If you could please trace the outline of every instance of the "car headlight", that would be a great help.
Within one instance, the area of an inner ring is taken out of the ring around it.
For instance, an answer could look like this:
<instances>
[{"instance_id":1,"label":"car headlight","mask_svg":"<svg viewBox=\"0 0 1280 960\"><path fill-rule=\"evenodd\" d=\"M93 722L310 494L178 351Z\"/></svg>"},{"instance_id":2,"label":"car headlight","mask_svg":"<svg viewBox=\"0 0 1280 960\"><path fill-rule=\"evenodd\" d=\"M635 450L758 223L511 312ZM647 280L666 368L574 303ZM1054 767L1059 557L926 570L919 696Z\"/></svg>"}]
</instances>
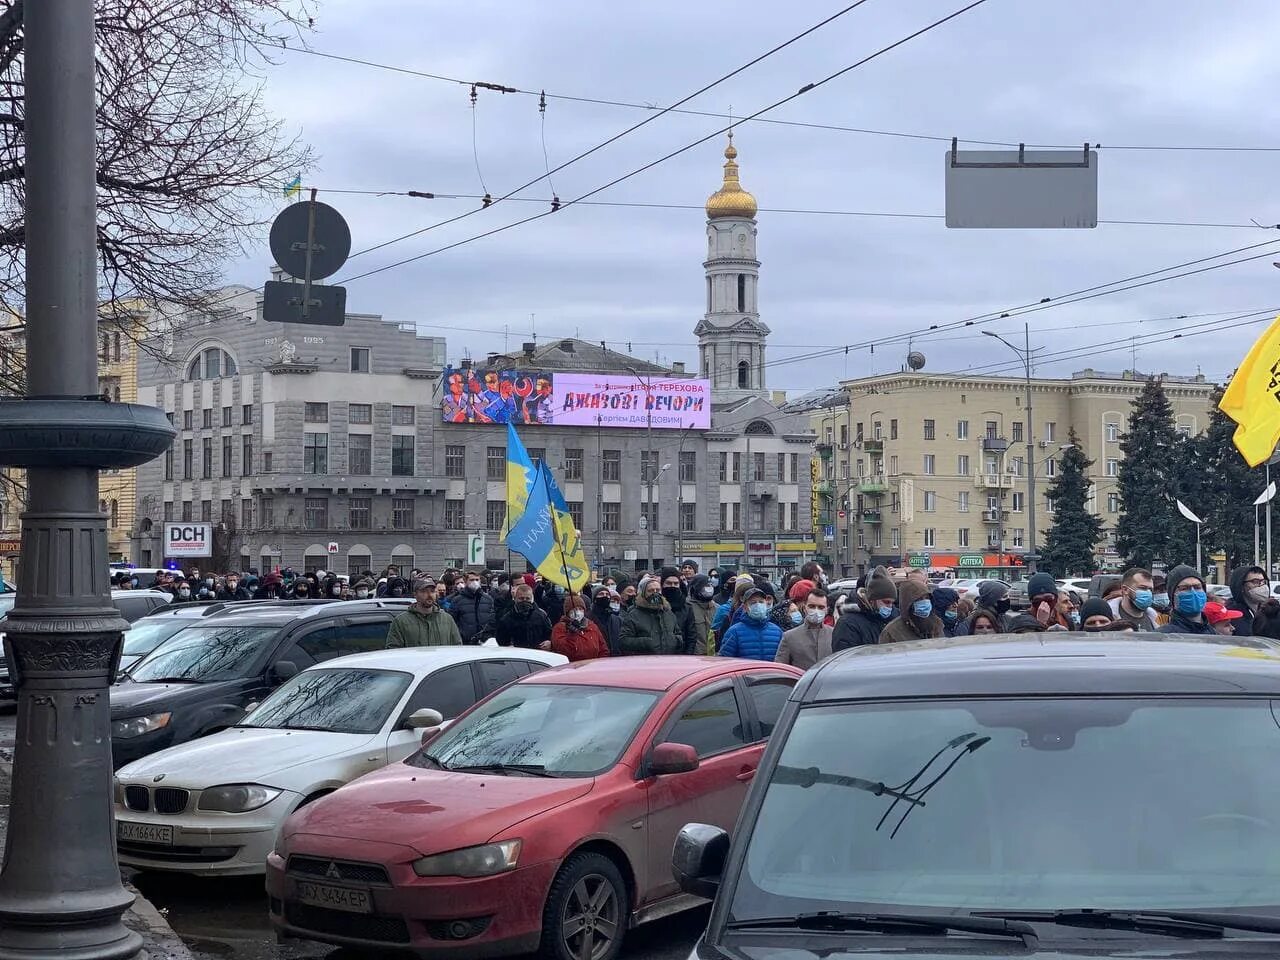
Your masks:
<instances>
[{"instance_id":1,"label":"car headlight","mask_svg":"<svg viewBox=\"0 0 1280 960\"><path fill-rule=\"evenodd\" d=\"M131 739L163 728L169 725L171 714L166 712L150 715L117 720L112 722L112 739Z\"/></svg>"},{"instance_id":2,"label":"car headlight","mask_svg":"<svg viewBox=\"0 0 1280 960\"><path fill-rule=\"evenodd\" d=\"M234 784L209 788L202 791L198 805L198 810L240 813L255 810L271 802L282 793L281 789L254 784Z\"/></svg>"},{"instance_id":3,"label":"car headlight","mask_svg":"<svg viewBox=\"0 0 1280 960\"><path fill-rule=\"evenodd\" d=\"M461 849L421 858L412 864L415 873L420 877L439 876L482 877L494 875L516 868L521 847L521 841L517 839Z\"/></svg>"},{"instance_id":4,"label":"car headlight","mask_svg":"<svg viewBox=\"0 0 1280 960\"><path fill-rule=\"evenodd\" d=\"M125 801L125 789L124 784L118 779L114 779L114 802L118 805L124 806Z\"/></svg>"}]
</instances>

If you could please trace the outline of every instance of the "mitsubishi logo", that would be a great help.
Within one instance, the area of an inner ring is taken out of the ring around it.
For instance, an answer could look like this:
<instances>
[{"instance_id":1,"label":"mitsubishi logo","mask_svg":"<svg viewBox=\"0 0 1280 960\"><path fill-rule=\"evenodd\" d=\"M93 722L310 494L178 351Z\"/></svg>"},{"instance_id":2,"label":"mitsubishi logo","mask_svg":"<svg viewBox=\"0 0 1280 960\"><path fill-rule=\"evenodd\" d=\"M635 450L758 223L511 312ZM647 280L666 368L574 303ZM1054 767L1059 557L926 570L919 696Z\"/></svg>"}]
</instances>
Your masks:
<instances>
[{"instance_id":1,"label":"mitsubishi logo","mask_svg":"<svg viewBox=\"0 0 1280 960\"><path fill-rule=\"evenodd\" d=\"M328 866L325 874L326 878L339 880L343 878L336 862L331 861Z\"/></svg>"}]
</instances>

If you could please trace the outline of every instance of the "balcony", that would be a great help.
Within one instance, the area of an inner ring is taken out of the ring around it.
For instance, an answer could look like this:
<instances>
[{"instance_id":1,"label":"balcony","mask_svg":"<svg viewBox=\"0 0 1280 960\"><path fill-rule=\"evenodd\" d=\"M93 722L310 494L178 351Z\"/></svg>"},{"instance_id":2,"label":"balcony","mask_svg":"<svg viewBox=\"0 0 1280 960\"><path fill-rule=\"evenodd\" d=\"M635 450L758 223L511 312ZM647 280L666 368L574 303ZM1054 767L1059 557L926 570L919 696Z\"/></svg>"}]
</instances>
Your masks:
<instances>
[{"instance_id":1,"label":"balcony","mask_svg":"<svg viewBox=\"0 0 1280 960\"><path fill-rule=\"evenodd\" d=\"M858 479L856 487L856 491L860 494L867 495L881 495L888 492L889 486L886 478L883 474L864 477Z\"/></svg>"},{"instance_id":2,"label":"balcony","mask_svg":"<svg viewBox=\"0 0 1280 960\"><path fill-rule=\"evenodd\" d=\"M762 481L748 481L745 485L745 491L749 500L754 501L765 501L774 499L776 495L776 486Z\"/></svg>"},{"instance_id":3,"label":"balcony","mask_svg":"<svg viewBox=\"0 0 1280 960\"><path fill-rule=\"evenodd\" d=\"M884 443L883 439L877 438L863 438L860 442L861 449L869 453L883 453L884 447Z\"/></svg>"},{"instance_id":4,"label":"balcony","mask_svg":"<svg viewBox=\"0 0 1280 960\"><path fill-rule=\"evenodd\" d=\"M1001 510L984 510L982 513L982 519L984 523L999 523L1008 520L1009 516L1009 511Z\"/></svg>"},{"instance_id":5,"label":"balcony","mask_svg":"<svg viewBox=\"0 0 1280 960\"><path fill-rule=\"evenodd\" d=\"M994 489L1012 489L1016 478L1009 474L996 472L994 473L979 473L974 475L974 485L979 488Z\"/></svg>"},{"instance_id":6,"label":"balcony","mask_svg":"<svg viewBox=\"0 0 1280 960\"><path fill-rule=\"evenodd\" d=\"M882 523L882 513L877 510L864 510L861 515L862 522L866 524L878 524Z\"/></svg>"},{"instance_id":7,"label":"balcony","mask_svg":"<svg viewBox=\"0 0 1280 960\"><path fill-rule=\"evenodd\" d=\"M833 481L824 479L817 481L814 485L815 492L822 496L831 496L834 486Z\"/></svg>"},{"instance_id":8,"label":"balcony","mask_svg":"<svg viewBox=\"0 0 1280 960\"><path fill-rule=\"evenodd\" d=\"M982 439L982 448L984 452L998 453L1003 454L1008 448L1008 442L1006 438L988 436Z\"/></svg>"},{"instance_id":9,"label":"balcony","mask_svg":"<svg viewBox=\"0 0 1280 960\"><path fill-rule=\"evenodd\" d=\"M833 455L833 445L830 443L818 443L816 446L816 451L819 457L824 460L830 460Z\"/></svg>"}]
</instances>

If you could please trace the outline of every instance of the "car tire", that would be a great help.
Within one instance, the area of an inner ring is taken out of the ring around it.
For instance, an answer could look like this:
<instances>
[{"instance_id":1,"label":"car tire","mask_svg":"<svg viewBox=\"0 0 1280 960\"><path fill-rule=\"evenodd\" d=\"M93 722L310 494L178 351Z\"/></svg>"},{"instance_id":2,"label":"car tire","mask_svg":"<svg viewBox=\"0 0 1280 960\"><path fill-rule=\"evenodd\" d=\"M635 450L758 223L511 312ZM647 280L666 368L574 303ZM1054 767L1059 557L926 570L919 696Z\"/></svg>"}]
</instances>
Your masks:
<instances>
[{"instance_id":1,"label":"car tire","mask_svg":"<svg viewBox=\"0 0 1280 960\"><path fill-rule=\"evenodd\" d=\"M626 883L614 861L600 853L582 852L573 855L563 864L551 886L544 909L540 955L545 960L614 960L620 951L629 913L629 907ZM594 942L587 953L583 948L582 937L591 937Z\"/></svg>"}]
</instances>

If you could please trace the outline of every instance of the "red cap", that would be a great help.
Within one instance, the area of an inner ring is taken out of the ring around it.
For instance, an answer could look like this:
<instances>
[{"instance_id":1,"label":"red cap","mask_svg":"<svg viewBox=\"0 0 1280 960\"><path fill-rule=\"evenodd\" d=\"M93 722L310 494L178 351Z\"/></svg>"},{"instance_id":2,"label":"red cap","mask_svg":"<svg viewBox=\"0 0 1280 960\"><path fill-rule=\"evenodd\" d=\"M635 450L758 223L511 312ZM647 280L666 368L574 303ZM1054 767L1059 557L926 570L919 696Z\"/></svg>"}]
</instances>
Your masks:
<instances>
[{"instance_id":1,"label":"red cap","mask_svg":"<svg viewBox=\"0 0 1280 960\"><path fill-rule=\"evenodd\" d=\"M1228 609L1220 603L1216 602L1209 602L1205 604L1203 612L1206 619L1210 624L1238 619L1244 616L1242 611Z\"/></svg>"},{"instance_id":2,"label":"red cap","mask_svg":"<svg viewBox=\"0 0 1280 960\"><path fill-rule=\"evenodd\" d=\"M816 587L812 580L802 579L792 585L788 593L788 599L796 602L803 603L811 591Z\"/></svg>"},{"instance_id":3,"label":"red cap","mask_svg":"<svg viewBox=\"0 0 1280 960\"><path fill-rule=\"evenodd\" d=\"M530 587L534 587L536 583L536 579L533 573L525 573L522 577L523 582Z\"/></svg>"}]
</instances>

